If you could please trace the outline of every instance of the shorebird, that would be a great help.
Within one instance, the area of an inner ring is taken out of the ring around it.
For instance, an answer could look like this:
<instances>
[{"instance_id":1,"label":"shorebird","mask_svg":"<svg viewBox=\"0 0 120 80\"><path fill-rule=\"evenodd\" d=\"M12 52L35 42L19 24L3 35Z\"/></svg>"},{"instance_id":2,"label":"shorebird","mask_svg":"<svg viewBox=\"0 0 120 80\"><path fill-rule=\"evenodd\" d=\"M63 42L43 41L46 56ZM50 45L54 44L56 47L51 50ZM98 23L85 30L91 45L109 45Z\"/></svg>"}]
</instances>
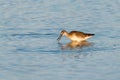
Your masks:
<instances>
[{"instance_id":1,"label":"shorebird","mask_svg":"<svg viewBox=\"0 0 120 80\"><path fill-rule=\"evenodd\" d=\"M93 36L94 35L96 34L86 33L78 31L72 31L68 33L66 30L62 30L60 34L60 35L57 40L59 41L60 40L62 36L66 36L68 38L72 41L74 41L79 42L84 41Z\"/></svg>"}]
</instances>

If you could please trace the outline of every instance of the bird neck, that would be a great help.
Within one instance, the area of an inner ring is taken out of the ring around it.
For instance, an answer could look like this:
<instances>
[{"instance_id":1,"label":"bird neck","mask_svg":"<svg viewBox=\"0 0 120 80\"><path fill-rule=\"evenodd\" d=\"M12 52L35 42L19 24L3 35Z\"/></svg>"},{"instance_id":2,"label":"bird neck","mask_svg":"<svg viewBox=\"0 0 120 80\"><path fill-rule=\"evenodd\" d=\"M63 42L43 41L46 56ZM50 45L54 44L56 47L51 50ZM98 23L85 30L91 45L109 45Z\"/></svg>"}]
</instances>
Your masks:
<instances>
[{"instance_id":1,"label":"bird neck","mask_svg":"<svg viewBox=\"0 0 120 80\"><path fill-rule=\"evenodd\" d=\"M68 34L70 33L66 32L63 34L67 37L70 35Z\"/></svg>"}]
</instances>

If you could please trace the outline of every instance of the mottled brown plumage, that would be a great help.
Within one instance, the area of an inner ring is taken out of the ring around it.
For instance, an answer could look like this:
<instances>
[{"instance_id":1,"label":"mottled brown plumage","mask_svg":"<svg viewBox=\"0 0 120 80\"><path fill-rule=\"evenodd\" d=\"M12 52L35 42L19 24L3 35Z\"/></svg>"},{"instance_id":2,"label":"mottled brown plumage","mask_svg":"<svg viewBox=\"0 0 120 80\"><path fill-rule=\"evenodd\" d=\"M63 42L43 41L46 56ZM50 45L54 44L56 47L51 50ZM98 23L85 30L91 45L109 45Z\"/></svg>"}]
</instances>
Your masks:
<instances>
[{"instance_id":1,"label":"mottled brown plumage","mask_svg":"<svg viewBox=\"0 0 120 80\"><path fill-rule=\"evenodd\" d=\"M68 38L72 41L75 41L80 42L86 40L94 35L95 34L86 33L78 31L71 31L70 33L66 32L68 31L62 30L60 35L57 40L59 41L60 40L62 36L66 36Z\"/></svg>"}]
</instances>

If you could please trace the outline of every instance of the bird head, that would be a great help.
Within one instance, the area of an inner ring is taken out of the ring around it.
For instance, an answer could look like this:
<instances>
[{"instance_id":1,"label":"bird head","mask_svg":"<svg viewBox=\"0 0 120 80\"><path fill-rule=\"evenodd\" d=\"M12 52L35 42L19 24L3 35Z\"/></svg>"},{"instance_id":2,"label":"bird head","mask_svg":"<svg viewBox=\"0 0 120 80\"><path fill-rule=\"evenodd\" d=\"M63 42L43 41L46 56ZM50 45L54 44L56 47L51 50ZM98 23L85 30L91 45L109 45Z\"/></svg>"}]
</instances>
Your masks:
<instances>
[{"instance_id":1,"label":"bird head","mask_svg":"<svg viewBox=\"0 0 120 80\"><path fill-rule=\"evenodd\" d=\"M67 31L63 30L62 30L57 40L59 41L60 40L62 36L66 35Z\"/></svg>"}]
</instances>

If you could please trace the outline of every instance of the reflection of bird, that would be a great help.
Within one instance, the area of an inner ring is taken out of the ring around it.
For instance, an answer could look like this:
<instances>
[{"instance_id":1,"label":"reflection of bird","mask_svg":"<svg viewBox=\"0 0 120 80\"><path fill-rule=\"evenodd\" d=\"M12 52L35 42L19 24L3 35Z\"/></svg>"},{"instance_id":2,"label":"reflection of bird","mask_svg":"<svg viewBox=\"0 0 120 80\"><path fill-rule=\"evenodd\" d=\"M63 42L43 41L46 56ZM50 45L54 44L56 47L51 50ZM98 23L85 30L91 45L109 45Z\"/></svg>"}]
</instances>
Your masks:
<instances>
[{"instance_id":1,"label":"reflection of bird","mask_svg":"<svg viewBox=\"0 0 120 80\"><path fill-rule=\"evenodd\" d=\"M71 31L70 33L66 32L68 31L62 30L60 35L57 40L59 41L60 40L62 36L66 36L68 38L72 41L80 42L86 40L94 35L96 34L93 34L87 33L76 31Z\"/></svg>"},{"instance_id":2,"label":"reflection of bird","mask_svg":"<svg viewBox=\"0 0 120 80\"><path fill-rule=\"evenodd\" d=\"M72 41L70 42L64 46L62 46L62 49L66 49L70 48L71 49L78 48L87 47L91 45L93 43L91 43L87 41L75 42L77 41Z\"/></svg>"}]
</instances>

